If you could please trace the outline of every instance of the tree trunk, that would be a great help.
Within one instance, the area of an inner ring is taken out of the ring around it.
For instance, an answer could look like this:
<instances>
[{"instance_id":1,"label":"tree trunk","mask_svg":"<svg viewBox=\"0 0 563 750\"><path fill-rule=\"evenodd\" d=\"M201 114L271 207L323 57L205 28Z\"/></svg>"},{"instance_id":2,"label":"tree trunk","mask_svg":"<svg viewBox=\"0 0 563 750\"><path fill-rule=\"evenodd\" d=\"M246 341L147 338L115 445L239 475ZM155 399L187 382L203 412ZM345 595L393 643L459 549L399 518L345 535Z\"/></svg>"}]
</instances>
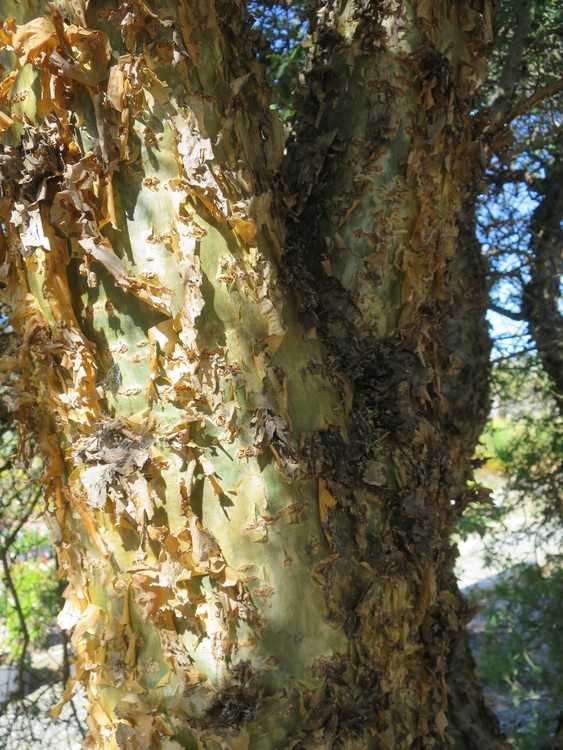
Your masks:
<instances>
[{"instance_id":1,"label":"tree trunk","mask_svg":"<svg viewBox=\"0 0 563 750\"><path fill-rule=\"evenodd\" d=\"M478 148L468 112L480 60L458 64L470 47L450 47L443 16L432 10L403 38L399 30L410 16L376 17L372 24L346 25L348 6L341 15L328 13L317 21L318 50L309 74L286 176L295 193L294 223L288 235L290 280L300 291L303 324L316 326L337 367L353 382L353 436L332 473L337 498L349 497L345 510L356 530L350 558L368 561L384 581L409 575L422 592L429 569L439 592L423 616L422 629L415 619L410 636L431 655L431 668L420 662L419 685L430 670L434 688L442 681L447 697L448 740L459 750L505 747L496 718L486 704L468 645L465 625L472 615L458 589L453 570L457 550L449 544L449 531L470 502L478 499L483 491L472 483L472 457L489 412L490 343L486 320L487 305L486 268L476 236L474 214ZM396 671L390 659L398 658L391 648L379 651L389 659L380 672L396 675L384 688L395 707L413 682L411 666ZM354 489L378 463L388 480L361 505ZM475 12L466 6L467 18L457 19L465 31L475 31ZM367 617L365 643L378 644ZM398 728L405 715L403 706L391 722ZM398 733L394 739L397 747L409 746ZM350 492L342 486L344 476L350 477ZM478 26L487 33L486 14Z\"/></svg>"},{"instance_id":2,"label":"tree trunk","mask_svg":"<svg viewBox=\"0 0 563 750\"><path fill-rule=\"evenodd\" d=\"M237 1L203 0L175 3L61 1L57 6L0 0L6 21L2 38L15 78L2 87L10 106L1 158L4 281L21 343L15 355L23 374L19 417L36 433L47 462L44 480L56 529L59 564L69 581L60 625L73 629L77 680L86 686L89 709L87 746L98 748L348 748L444 748L449 746L447 668L462 625L459 600L452 589L449 531L472 491L465 488L473 443L453 432L448 378L464 369L464 353L452 353L446 330L458 293L451 266L465 186L472 183L477 152L468 111L484 66L482 29L488 27L488 3L328 4L317 18L311 97L286 160L283 186L278 178L284 147L281 129L271 114L260 68L252 57L255 41Z\"/></svg>"}]
</instances>

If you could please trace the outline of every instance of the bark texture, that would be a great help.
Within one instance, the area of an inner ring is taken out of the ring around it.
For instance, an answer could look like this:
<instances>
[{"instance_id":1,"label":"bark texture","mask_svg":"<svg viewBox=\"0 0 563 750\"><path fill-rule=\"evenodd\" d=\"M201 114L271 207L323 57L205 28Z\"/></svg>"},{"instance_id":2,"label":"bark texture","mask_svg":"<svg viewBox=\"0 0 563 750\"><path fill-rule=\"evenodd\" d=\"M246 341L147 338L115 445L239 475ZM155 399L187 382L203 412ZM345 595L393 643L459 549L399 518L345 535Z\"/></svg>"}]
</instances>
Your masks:
<instances>
[{"instance_id":1,"label":"bark texture","mask_svg":"<svg viewBox=\"0 0 563 750\"><path fill-rule=\"evenodd\" d=\"M12 355L23 375L19 416L37 436L46 459L45 483L61 569L69 581L61 624L73 632L77 680L86 687L90 708L87 747L233 750L447 748L452 741L448 728L448 665L463 622L452 582L448 532L471 492L464 487L470 471L467 426L472 397L456 397L479 333L468 333L456 302L463 284L452 280L458 217L478 150L469 119L471 98L483 74L489 3L328 3L319 15L309 100L280 185L283 138L272 114L240 2L213 0L151 3L66 0L56 3L3 1L2 62L10 72L2 82L2 272L20 342ZM292 214L286 239L283 218Z\"/></svg>"},{"instance_id":2,"label":"bark texture","mask_svg":"<svg viewBox=\"0 0 563 750\"><path fill-rule=\"evenodd\" d=\"M470 615L451 574L456 552L448 542L454 521L480 490L471 485L471 457L488 412L489 343L485 318L487 303L485 273L472 219L473 194L479 149L468 112L482 71L477 28L486 36L488 19L472 7L421 3L390 14L391 3L367 9L359 4L329 4L316 18L318 47L299 114L301 118L287 162L286 178L294 190L294 224L290 229L286 272L299 291L303 324L318 331L338 370L345 372L352 385L353 401L349 440L324 443L329 487L339 501L329 516L336 557L325 589L333 610L348 624L351 601L343 596L337 566L343 558L354 585L344 584L348 596L357 596L354 639L360 644L360 659L377 673L379 726L386 726L385 747L408 747L427 731L438 745L446 738L458 748L505 746L495 718L485 704L463 628ZM363 583L365 561L377 583ZM386 604L378 592L396 589L393 600Z\"/></svg>"}]
</instances>

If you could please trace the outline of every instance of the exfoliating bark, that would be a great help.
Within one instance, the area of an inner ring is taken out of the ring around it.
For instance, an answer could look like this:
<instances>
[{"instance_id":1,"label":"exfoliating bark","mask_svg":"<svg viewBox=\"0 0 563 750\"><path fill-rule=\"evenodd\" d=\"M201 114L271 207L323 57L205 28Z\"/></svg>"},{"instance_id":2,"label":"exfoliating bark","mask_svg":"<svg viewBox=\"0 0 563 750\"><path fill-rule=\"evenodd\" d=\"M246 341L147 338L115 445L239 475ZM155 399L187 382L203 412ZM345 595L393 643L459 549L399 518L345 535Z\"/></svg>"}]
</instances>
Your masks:
<instances>
[{"instance_id":1,"label":"exfoliating bark","mask_svg":"<svg viewBox=\"0 0 563 750\"><path fill-rule=\"evenodd\" d=\"M2 0L3 125L1 221L4 283L21 344L11 354L23 374L18 417L35 434L46 459L45 483L60 567L69 582L60 624L72 632L76 669L66 695L79 680L88 694L89 748L380 749L449 747L447 665L462 624L450 580L453 554L447 539L462 502L459 483L468 476L469 447L450 439L447 378L458 365L445 344L447 319L459 292L452 279L459 213L478 153L469 115L472 97L482 77L490 9L487 3L329 3L318 17L309 96L280 180L284 143L253 50L256 41L239 1L99 2L20 3Z\"/></svg>"}]
</instances>

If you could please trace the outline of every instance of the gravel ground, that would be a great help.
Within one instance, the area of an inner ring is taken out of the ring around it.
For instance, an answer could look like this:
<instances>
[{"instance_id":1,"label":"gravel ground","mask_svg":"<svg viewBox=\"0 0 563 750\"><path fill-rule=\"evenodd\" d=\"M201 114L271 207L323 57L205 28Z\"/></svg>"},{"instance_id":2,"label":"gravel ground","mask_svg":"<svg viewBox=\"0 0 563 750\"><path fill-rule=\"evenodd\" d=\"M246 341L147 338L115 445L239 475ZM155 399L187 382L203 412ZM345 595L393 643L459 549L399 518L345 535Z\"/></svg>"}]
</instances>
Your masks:
<instances>
[{"instance_id":1,"label":"gravel ground","mask_svg":"<svg viewBox=\"0 0 563 750\"><path fill-rule=\"evenodd\" d=\"M62 694L62 686L45 685L26 696L23 703L10 703L0 717L0 747L4 750L43 750L46 746L56 750L80 750L82 737L70 702L64 706L58 719L53 719L48 712L57 702ZM81 721L85 722L84 696L79 694L73 700L76 713Z\"/></svg>"}]
</instances>

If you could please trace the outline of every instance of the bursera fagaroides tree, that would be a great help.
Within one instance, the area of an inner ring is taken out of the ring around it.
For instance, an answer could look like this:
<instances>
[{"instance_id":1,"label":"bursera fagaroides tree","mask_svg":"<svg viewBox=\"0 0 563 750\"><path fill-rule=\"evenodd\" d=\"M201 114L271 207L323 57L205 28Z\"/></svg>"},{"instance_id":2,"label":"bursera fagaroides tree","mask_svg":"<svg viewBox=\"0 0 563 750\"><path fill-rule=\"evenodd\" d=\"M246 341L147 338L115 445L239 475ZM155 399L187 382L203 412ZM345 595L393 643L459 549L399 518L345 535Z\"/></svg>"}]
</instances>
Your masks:
<instances>
[{"instance_id":1,"label":"bursera fagaroides tree","mask_svg":"<svg viewBox=\"0 0 563 750\"><path fill-rule=\"evenodd\" d=\"M88 748L239 750L420 749L475 746L461 715L474 716L480 750L502 746L471 682L471 663L463 649L464 605L455 588L450 532L458 515L472 498L470 457L484 415L486 372L487 344L479 263L460 239L459 214L484 158L470 107L484 73L491 23L491 0L332 0L311 8L311 61L289 141L277 119L256 53L256 37L240 0L58 0L0 0L3 78L0 84L2 282L19 340L5 363L22 373L18 416L25 432L34 434L45 458L44 489L61 571L68 581L60 625L71 630L76 665L66 696L81 681L88 695Z\"/></svg>"}]
</instances>

